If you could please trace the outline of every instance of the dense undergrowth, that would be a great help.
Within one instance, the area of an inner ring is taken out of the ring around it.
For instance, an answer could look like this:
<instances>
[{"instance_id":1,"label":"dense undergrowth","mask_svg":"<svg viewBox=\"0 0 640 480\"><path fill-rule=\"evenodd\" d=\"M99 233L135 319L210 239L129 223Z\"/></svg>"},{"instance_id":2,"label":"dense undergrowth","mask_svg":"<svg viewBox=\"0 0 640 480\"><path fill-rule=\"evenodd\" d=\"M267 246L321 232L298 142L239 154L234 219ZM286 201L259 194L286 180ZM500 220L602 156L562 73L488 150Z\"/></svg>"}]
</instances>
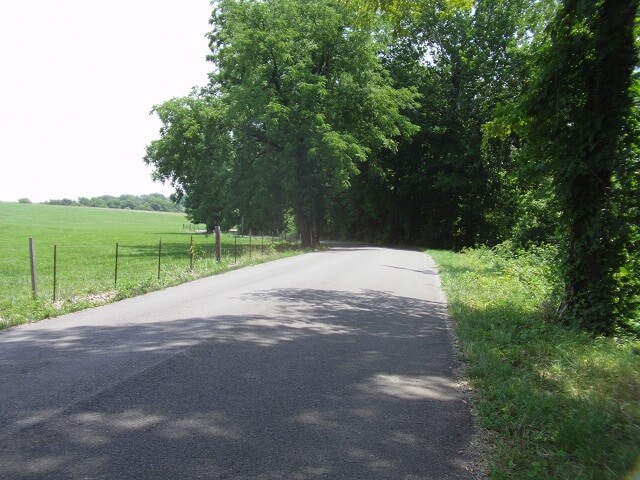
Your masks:
<instances>
[{"instance_id":1,"label":"dense undergrowth","mask_svg":"<svg viewBox=\"0 0 640 480\"><path fill-rule=\"evenodd\" d=\"M455 325L468 378L475 391L475 402L482 428L486 429L487 467L492 479L639 479L640 473L640 341L632 338L595 338L583 332L569 329L557 323L560 285L555 249L551 247L537 248L527 252L514 252L508 244L493 249L481 248L455 253L444 251L430 251L439 267Z\"/></svg>"}]
</instances>

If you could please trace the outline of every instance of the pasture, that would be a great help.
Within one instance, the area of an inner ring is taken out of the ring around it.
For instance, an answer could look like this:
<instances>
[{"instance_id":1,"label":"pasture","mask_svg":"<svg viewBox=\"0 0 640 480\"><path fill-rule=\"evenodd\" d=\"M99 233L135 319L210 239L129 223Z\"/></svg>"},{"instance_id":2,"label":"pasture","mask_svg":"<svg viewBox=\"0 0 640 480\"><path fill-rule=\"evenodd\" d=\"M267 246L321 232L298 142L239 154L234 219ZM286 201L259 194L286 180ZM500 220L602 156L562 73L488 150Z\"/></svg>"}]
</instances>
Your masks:
<instances>
[{"instance_id":1,"label":"pasture","mask_svg":"<svg viewBox=\"0 0 640 480\"><path fill-rule=\"evenodd\" d=\"M37 319L136 294L189 280L246 263L241 257L243 250L247 253L248 238L236 238L227 234L222 236L223 260L220 264L213 257L215 239L213 235L194 234L183 228L188 222L183 214L34 204L0 203L0 327ZM29 249L29 237L35 240L38 286L38 301L32 300ZM261 237L253 237L253 258L263 252ZM54 303L54 246L56 246L56 290ZM265 241L264 253L272 252L270 236ZM118 246L118 268L116 285L115 264L116 242ZM160 279L157 273L160 252Z\"/></svg>"}]
</instances>

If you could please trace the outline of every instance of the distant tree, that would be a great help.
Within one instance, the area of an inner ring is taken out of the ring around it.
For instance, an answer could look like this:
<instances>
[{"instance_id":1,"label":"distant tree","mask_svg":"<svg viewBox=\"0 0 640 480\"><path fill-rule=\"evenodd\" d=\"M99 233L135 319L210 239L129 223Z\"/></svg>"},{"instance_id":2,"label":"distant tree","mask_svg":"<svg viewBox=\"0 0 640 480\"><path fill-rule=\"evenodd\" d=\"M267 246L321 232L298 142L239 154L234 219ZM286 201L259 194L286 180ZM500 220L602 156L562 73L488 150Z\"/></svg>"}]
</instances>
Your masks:
<instances>
[{"instance_id":1,"label":"distant tree","mask_svg":"<svg viewBox=\"0 0 640 480\"><path fill-rule=\"evenodd\" d=\"M179 201L168 198L161 194L152 194L139 196L131 195L122 195L118 197L107 195L89 198L85 197L79 197L77 201L66 198L62 199L53 199L43 202L46 204L72 206L83 206L103 208L143 210L163 211L172 212L184 212L183 207Z\"/></svg>"},{"instance_id":2,"label":"distant tree","mask_svg":"<svg viewBox=\"0 0 640 480\"><path fill-rule=\"evenodd\" d=\"M74 200L66 198L62 198L64 199L51 199L47 201L43 202L46 204L55 205L70 206L74 206L78 203Z\"/></svg>"},{"instance_id":3,"label":"distant tree","mask_svg":"<svg viewBox=\"0 0 640 480\"><path fill-rule=\"evenodd\" d=\"M102 198L98 197L94 197L90 199L89 206L99 208L108 208L106 201Z\"/></svg>"},{"instance_id":4,"label":"distant tree","mask_svg":"<svg viewBox=\"0 0 640 480\"><path fill-rule=\"evenodd\" d=\"M108 208L116 209L120 209L121 207L121 203L119 199L114 197L109 197L106 201Z\"/></svg>"},{"instance_id":5,"label":"distant tree","mask_svg":"<svg viewBox=\"0 0 640 480\"><path fill-rule=\"evenodd\" d=\"M18 198L18 203L27 204L28 204L32 203L30 199L28 198L20 198L19 200Z\"/></svg>"}]
</instances>

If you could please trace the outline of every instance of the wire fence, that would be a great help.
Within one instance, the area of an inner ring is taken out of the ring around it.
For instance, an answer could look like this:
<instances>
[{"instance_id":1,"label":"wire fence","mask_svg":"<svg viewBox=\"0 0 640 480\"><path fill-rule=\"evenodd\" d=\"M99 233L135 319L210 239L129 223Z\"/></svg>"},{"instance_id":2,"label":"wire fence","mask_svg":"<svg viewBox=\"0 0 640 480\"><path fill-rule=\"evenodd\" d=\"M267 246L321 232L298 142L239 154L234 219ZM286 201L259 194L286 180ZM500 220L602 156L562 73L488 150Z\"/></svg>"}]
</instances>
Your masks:
<instances>
[{"instance_id":1,"label":"wire fence","mask_svg":"<svg viewBox=\"0 0 640 480\"><path fill-rule=\"evenodd\" d=\"M37 251L35 239L29 239L30 287L33 298L50 298L55 302L69 292L90 291L100 291L108 288L116 289L124 283L148 281L154 280L160 282L168 276L172 278L191 272L203 275L208 272L213 273L223 267L243 262L254 257L300 247L299 237L279 234L239 235L225 235L216 242L216 235L201 233L194 233L189 236L183 235L177 240L159 238L156 244L117 242L109 249L104 244L81 247L77 245L65 249L65 245L53 245L53 251Z\"/></svg>"}]
</instances>

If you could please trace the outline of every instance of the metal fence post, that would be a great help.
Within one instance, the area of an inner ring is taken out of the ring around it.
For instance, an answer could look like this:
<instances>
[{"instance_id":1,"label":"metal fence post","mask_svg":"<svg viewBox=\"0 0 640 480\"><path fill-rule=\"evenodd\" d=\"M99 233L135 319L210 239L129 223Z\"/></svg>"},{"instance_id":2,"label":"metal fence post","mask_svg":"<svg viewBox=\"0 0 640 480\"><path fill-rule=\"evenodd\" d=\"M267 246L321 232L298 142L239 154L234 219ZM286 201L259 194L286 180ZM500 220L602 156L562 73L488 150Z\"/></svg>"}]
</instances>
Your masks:
<instances>
[{"instance_id":1,"label":"metal fence post","mask_svg":"<svg viewBox=\"0 0 640 480\"><path fill-rule=\"evenodd\" d=\"M53 262L53 299L54 303L56 301L57 279L57 245L54 245Z\"/></svg>"},{"instance_id":2,"label":"metal fence post","mask_svg":"<svg viewBox=\"0 0 640 480\"><path fill-rule=\"evenodd\" d=\"M116 243L115 258L115 267L114 286L118 287L117 286L118 276L118 259L119 247L119 243Z\"/></svg>"},{"instance_id":3,"label":"metal fence post","mask_svg":"<svg viewBox=\"0 0 640 480\"><path fill-rule=\"evenodd\" d=\"M38 297L37 296L37 280L36 261L35 246L35 242L33 238L29 238L30 265L32 293L34 298Z\"/></svg>"},{"instance_id":4,"label":"metal fence post","mask_svg":"<svg viewBox=\"0 0 640 480\"><path fill-rule=\"evenodd\" d=\"M162 242L160 238L159 242L158 257L157 276L158 281L160 280L161 274L161 258L162 246Z\"/></svg>"}]
</instances>

